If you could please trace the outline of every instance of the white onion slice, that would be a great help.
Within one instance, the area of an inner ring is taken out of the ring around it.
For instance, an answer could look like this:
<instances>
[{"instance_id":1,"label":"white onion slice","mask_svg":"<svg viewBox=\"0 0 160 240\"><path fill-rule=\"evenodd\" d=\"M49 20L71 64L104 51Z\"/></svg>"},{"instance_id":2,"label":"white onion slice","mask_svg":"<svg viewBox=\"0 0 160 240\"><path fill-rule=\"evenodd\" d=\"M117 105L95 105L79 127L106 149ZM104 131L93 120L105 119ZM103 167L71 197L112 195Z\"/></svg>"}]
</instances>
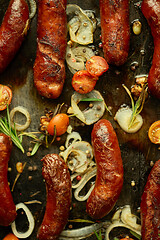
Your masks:
<instances>
[{"instance_id":1,"label":"white onion slice","mask_svg":"<svg viewBox=\"0 0 160 240\"><path fill-rule=\"evenodd\" d=\"M65 230L61 232L59 239L62 240L70 239L71 240L84 239L94 234L95 231L97 231L103 227L104 223L100 222L102 223L97 223L93 224L90 226L88 226L81 228L70 230ZM105 222L106 225L109 225L110 223Z\"/></svg>"},{"instance_id":2,"label":"white onion slice","mask_svg":"<svg viewBox=\"0 0 160 240\"><path fill-rule=\"evenodd\" d=\"M132 214L131 213L131 209L129 205L127 205L122 208L117 210L113 216L112 219L112 224L106 229L105 240L110 240L109 235L109 234L113 229L114 228L119 227L123 227L129 229L133 231L139 235L141 235L141 225L136 223L138 218L136 215Z\"/></svg>"},{"instance_id":3,"label":"white onion slice","mask_svg":"<svg viewBox=\"0 0 160 240\"><path fill-rule=\"evenodd\" d=\"M68 67L73 74L76 72L76 71L85 69L85 62L91 58L91 57L95 55L91 48L90 47L75 45L73 47L67 46L66 53L66 60Z\"/></svg>"},{"instance_id":4,"label":"white onion slice","mask_svg":"<svg viewBox=\"0 0 160 240\"><path fill-rule=\"evenodd\" d=\"M100 119L103 115L105 110L105 104L104 100L99 91L95 90L94 90L89 93L85 94L80 94L77 92L74 93L71 97L71 105L73 112L78 119L79 119L87 125L90 125L94 123ZM89 108L84 109L86 110L81 111L78 105L78 103L84 98L94 98L103 100L101 101L92 101L93 107ZM99 106L100 108L100 109L98 108Z\"/></svg>"},{"instance_id":5,"label":"white onion slice","mask_svg":"<svg viewBox=\"0 0 160 240\"><path fill-rule=\"evenodd\" d=\"M137 216L131 213L131 209L129 205L127 205L122 209L121 216L121 221L125 224L129 225L133 228L135 228L135 230L141 231L141 225L139 224L137 224Z\"/></svg>"},{"instance_id":6,"label":"white onion slice","mask_svg":"<svg viewBox=\"0 0 160 240\"><path fill-rule=\"evenodd\" d=\"M16 228L16 225L15 220L11 225L11 227L14 234L17 238L28 238L32 233L34 229L35 223L34 219L32 214L28 208L24 203L20 203L16 205L16 210L21 209L23 209L26 214L28 220L29 226L29 227L27 231L23 233L24 232L18 232Z\"/></svg>"},{"instance_id":7,"label":"white onion slice","mask_svg":"<svg viewBox=\"0 0 160 240\"><path fill-rule=\"evenodd\" d=\"M131 108L124 106L126 107L121 107L117 112L114 118L114 120L116 120L120 126L125 132L130 133L134 133L138 131L142 126L143 122L143 120L140 114L137 115L131 127L129 129L129 126L131 118L133 112Z\"/></svg>"},{"instance_id":8,"label":"white onion slice","mask_svg":"<svg viewBox=\"0 0 160 240\"><path fill-rule=\"evenodd\" d=\"M77 141L73 143L65 150L66 151L60 152L60 156L63 157L63 158L67 164L70 170L73 171L81 173L85 171L87 168L93 157L93 151L91 146L88 142L82 141ZM72 152L74 154L73 157L68 160L69 157ZM88 154L90 154L89 158L88 155Z\"/></svg>"},{"instance_id":9,"label":"white onion slice","mask_svg":"<svg viewBox=\"0 0 160 240\"><path fill-rule=\"evenodd\" d=\"M36 12L36 7L37 9L36 2L35 0L29 0L30 8L29 18L31 19L35 16Z\"/></svg>"},{"instance_id":10,"label":"white onion slice","mask_svg":"<svg viewBox=\"0 0 160 240\"><path fill-rule=\"evenodd\" d=\"M81 141L82 139L79 133L74 131L72 133L68 134L67 139L66 137L65 147L68 148L71 143L74 143L78 141Z\"/></svg>"},{"instance_id":11,"label":"white onion slice","mask_svg":"<svg viewBox=\"0 0 160 240\"><path fill-rule=\"evenodd\" d=\"M31 122L31 118L29 113L27 109L21 106L20 106L13 108L10 112L10 116L11 126L13 129L15 125L15 129L18 131L22 131L28 128ZM19 112L23 114L24 116L25 114L26 120L25 124L21 124L23 125L16 123L14 123L14 115L17 113L15 112Z\"/></svg>"},{"instance_id":12,"label":"white onion slice","mask_svg":"<svg viewBox=\"0 0 160 240\"><path fill-rule=\"evenodd\" d=\"M89 180L93 178L95 176L96 176L97 169L96 168L96 167L92 169L92 171L86 173L82 179L80 181L79 185L76 189L74 193L74 195L75 199L79 201L83 201L87 200L91 193L95 185L95 184L92 185L86 194L87 195L81 196L79 195L81 191L85 186Z\"/></svg>"},{"instance_id":13,"label":"white onion slice","mask_svg":"<svg viewBox=\"0 0 160 240\"><path fill-rule=\"evenodd\" d=\"M70 35L70 39L74 42L84 45L86 45L92 43L93 43L93 26L92 22L87 15L78 5L74 4L68 4L66 9L66 13L69 14L74 13L76 16L68 22L68 27Z\"/></svg>"}]
</instances>

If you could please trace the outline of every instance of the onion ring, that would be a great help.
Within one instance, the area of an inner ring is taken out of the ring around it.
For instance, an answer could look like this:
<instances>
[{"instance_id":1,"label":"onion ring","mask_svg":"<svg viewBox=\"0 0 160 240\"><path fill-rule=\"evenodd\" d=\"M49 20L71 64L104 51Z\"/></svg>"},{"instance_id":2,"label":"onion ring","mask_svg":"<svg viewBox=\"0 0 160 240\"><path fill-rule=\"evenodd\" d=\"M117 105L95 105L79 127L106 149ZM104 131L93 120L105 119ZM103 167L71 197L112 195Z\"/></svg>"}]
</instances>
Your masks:
<instances>
[{"instance_id":1,"label":"onion ring","mask_svg":"<svg viewBox=\"0 0 160 240\"><path fill-rule=\"evenodd\" d=\"M17 131L22 131L28 128L31 122L31 118L29 113L27 109L21 106L19 106L14 108L10 111L10 115L11 127L14 128L14 126ZM24 116L25 114L26 120L25 124L22 125L17 123L14 123L13 118L14 120L14 116L16 112L19 112L23 114Z\"/></svg>"},{"instance_id":2,"label":"onion ring","mask_svg":"<svg viewBox=\"0 0 160 240\"><path fill-rule=\"evenodd\" d=\"M12 224L11 222L11 227L13 232L16 237L21 238L28 238L32 233L34 229L35 223L34 219L32 214L28 208L24 203L20 203L16 205L16 210L21 209L23 209L26 214L28 220L29 226L28 230L26 232L22 233L23 232L18 232L16 228L16 225L15 220Z\"/></svg>"},{"instance_id":3,"label":"onion ring","mask_svg":"<svg viewBox=\"0 0 160 240\"><path fill-rule=\"evenodd\" d=\"M94 234L94 232L100 229L104 226L106 227L110 225L110 222L104 222L106 223L100 222L102 223L98 223L92 224L92 225L77 229L69 230L64 230L62 231L60 236L59 239L62 240L71 239L69 240L85 239L85 238L90 236Z\"/></svg>"},{"instance_id":4,"label":"onion ring","mask_svg":"<svg viewBox=\"0 0 160 240\"><path fill-rule=\"evenodd\" d=\"M31 19L35 16L36 12L37 4L36 6L36 1L34 0L29 0L30 8L29 19Z\"/></svg>"}]
</instances>

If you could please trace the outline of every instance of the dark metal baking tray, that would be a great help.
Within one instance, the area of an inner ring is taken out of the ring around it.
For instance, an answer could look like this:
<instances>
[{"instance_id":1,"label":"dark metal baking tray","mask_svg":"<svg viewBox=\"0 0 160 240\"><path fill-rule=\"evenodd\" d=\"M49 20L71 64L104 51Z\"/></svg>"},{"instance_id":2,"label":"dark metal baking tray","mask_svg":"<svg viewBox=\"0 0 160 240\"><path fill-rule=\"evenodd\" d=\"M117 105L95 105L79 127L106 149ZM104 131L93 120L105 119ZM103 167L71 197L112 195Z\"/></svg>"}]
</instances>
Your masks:
<instances>
[{"instance_id":1,"label":"dark metal baking tray","mask_svg":"<svg viewBox=\"0 0 160 240\"><path fill-rule=\"evenodd\" d=\"M142 192L147 179L148 174L151 168L150 161L156 162L160 157L160 152L157 146L151 143L147 136L149 127L152 123L160 118L160 108L159 101L151 96L147 99L142 112L142 116L144 120L144 124L138 133L132 134L128 134L123 131L114 120L113 117L120 106L124 103L130 104L130 100L121 84L123 83L129 88L134 84L136 75L143 74L148 74L151 64L153 52L153 40L147 23L141 12L140 5L142 1L130 0L130 25L131 29L130 50L128 59L125 65L120 67L110 66L108 72L104 74L97 83L95 89L99 90L103 96L108 106L112 107L113 116L111 117L107 111L103 117L110 120L117 134L121 150L124 169L124 185L120 196L113 210L105 219L110 219L116 207L123 206L127 204L131 205L132 212L137 213L140 203ZM61 95L58 99L54 100L45 99L38 94L33 83L33 66L36 54L36 30L37 14L33 19L28 34L15 58L4 72L0 76L0 83L10 86L13 91L13 98L10 109L19 105L27 108L30 112L32 121L28 131L35 131L38 129L40 116L43 115L46 108L53 110L58 103L64 103L70 106L70 97L74 91L71 85L71 81L72 75L66 66L66 79L63 91ZM41 171L42 167L41 158L48 153L59 153L59 147L64 144L65 138L62 137L61 142L56 142L49 148L41 147L37 154L32 157L28 157L14 146L9 163L9 167L13 170L7 174L11 187L17 173L15 165L19 161L26 162L26 167L18 180L12 193L15 204L22 202L30 201L36 199L42 202L42 204L32 204L28 206L34 216L36 225L33 233L27 240L35 240L37 232L44 215L46 200L45 184L42 177ZM87 215L85 209L86 202L82 203L78 203L73 196L73 203L77 206L70 211L70 219L77 218L86 219L90 219ZM84 9L90 9L95 10L96 16L99 17L99 4L98 0L89 0L83 1L77 0L69 0L68 3L73 3L77 4ZM80 132L82 139L90 142L90 134L93 126L80 126L75 119L73 123L74 130ZM142 30L141 34L137 36L132 33L132 23L135 19L139 19L142 24ZM8 5L9 0L0 0L0 15L1 21ZM10 227L0 227L0 239L2 239L7 233L11 231ZM100 29L98 29L95 35L95 44L97 48L100 41L99 37L100 33ZM131 70L130 65L136 61L139 65L134 72ZM37 170L30 172L27 167L37 165ZM24 143L26 151L30 141L27 138ZM26 219L22 219L20 229L22 230L25 223ZM135 180L135 186L131 187L131 180ZM39 192L35 197L31 197L35 192ZM95 234L89 239L96 239ZM28 176L32 176L32 180L28 180ZM144 55L141 54L141 50L144 50ZM3 111L0 116L4 115Z\"/></svg>"}]
</instances>

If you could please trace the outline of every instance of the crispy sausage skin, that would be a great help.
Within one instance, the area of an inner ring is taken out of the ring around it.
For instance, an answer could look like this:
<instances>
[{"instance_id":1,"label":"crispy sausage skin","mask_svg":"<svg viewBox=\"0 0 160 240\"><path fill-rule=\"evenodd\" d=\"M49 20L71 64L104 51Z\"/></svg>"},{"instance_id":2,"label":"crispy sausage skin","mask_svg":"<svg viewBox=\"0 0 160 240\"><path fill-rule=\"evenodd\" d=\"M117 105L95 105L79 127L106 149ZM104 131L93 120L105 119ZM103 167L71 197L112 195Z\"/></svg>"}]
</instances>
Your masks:
<instances>
[{"instance_id":1,"label":"crispy sausage skin","mask_svg":"<svg viewBox=\"0 0 160 240\"><path fill-rule=\"evenodd\" d=\"M3 72L12 60L16 54L20 47L23 41L25 33L26 33L26 28L28 23L29 15L29 9L27 4L25 0L11 0L1 25L0 30L0 73Z\"/></svg>"},{"instance_id":2,"label":"crispy sausage skin","mask_svg":"<svg viewBox=\"0 0 160 240\"><path fill-rule=\"evenodd\" d=\"M159 240L160 238L160 220L159 222L160 216L160 160L158 160L154 165L148 177L147 182L142 195L140 208L141 210L141 217L142 227L141 231L142 235L142 240L152 240L150 239Z\"/></svg>"},{"instance_id":3,"label":"crispy sausage skin","mask_svg":"<svg viewBox=\"0 0 160 240\"><path fill-rule=\"evenodd\" d=\"M44 178L46 183L47 199L46 209L45 213L44 218L38 232L37 236L39 240L51 240L58 239L59 236L66 224L68 219L71 201L71 183L70 174L67 166L63 159L58 155L56 154L48 154L42 159L43 163L43 165L42 174Z\"/></svg>"},{"instance_id":4,"label":"crispy sausage skin","mask_svg":"<svg viewBox=\"0 0 160 240\"><path fill-rule=\"evenodd\" d=\"M95 159L97 167L97 172L95 186L89 197L87 201L87 212L92 218L96 219L100 219L106 215L111 211L115 204L120 194L123 184L123 167L120 150L116 134L110 122L105 119L100 119L94 126L91 135L92 143L94 154Z\"/></svg>"},{"instance_id":5,"label":"crispy sausage skin","mask_svg":"<svg viewBox=\"0 0 160 240\"><path fill-rule=\"evenodd\" d=\"M16 213L16 209L11 193L8 183L7 175L8 171L8 163L10 156L12 147L12 143L11 138L2 133L0 133L0 225L4 226L8 226L9 224L15 220L17 214Z\"/></svg>"},{"instance_id":6,"label":"crispy sausage skin","mask_svg":"<svg viewBox=\"0 0 160 240\"><path fill-rule=\"evenodd\" d=\"M130 35L129 14L129 0L99 0L100 6L101 29L101 32L103 47L104 56L106 60L109 64L117 65L118 66L123 65L126 61L128 56L129 48Z\"/></svg>"},{"instance_id":7,"label":"crispy sausage skin","mask_svg":"<svg viewBox=\"0 0 160 240\"><path fill-rule=\"evenodd\" d=\"M65 77L65 55L67 40L66 35L67 37L67 31L66 6L67 0L38 0L38 15L37 38L37 51L36 58L34 66L34 82L39 94L47 98L51 98L53 99L58 98L62 91L64 83Z\"/></svg>"},{"instance_id":8,"label":"crispy sausage skin","mask_svg":"<svg viewBox=\"0 0 160 240\"><path fill-rule=\"evenodd\" d=\"M160 1L158 0L143 0L141 7L143 15L144 15L147 20L150 27L154 42L154 52L153 56L151 70L150 68L148 79L148 86L151 93L153 95L157 98L160 99L160 23L159 19L160 13Z\"/></svg>"}]
</instances>

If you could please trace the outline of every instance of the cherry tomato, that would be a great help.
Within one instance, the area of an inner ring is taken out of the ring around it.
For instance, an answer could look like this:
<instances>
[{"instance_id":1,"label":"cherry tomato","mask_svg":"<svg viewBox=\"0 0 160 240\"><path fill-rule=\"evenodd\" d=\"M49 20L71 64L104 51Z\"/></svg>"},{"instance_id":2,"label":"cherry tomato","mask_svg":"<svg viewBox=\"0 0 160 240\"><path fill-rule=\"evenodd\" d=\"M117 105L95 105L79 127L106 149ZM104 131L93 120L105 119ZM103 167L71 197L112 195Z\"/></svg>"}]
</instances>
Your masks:
<instances>
[{"instance_id":1,"label":"cherry tomato","mask_svg":"<svg viewBox=\"0 0 160 240\"><path fill-rule=\"evenodd\" d=\"M7 104L9 105L11 103L12 97L12 90L7 86L0 84L0 111L1 111L7 108Z\"/></svg>"},{"instance_id":2,"label":"cherry tomato","mask_svg":"<svg viewBox=\"0 0 160 240\"><path fill-rule=\"evenodd\" d=\"M51 120L48 125L47 130L50 135L54 135L54 129L56 126L56 136L59 136L65 133L69 124L69 119L68 115L64 114L65 113L61 113L56 115L51 119Z\"/></svg>"},{"instance_id":3,"label":"cherry tomato","mask_svg":"<svg viewBox=\"0 0 160 240\"><path fill-rule=\"evenodd\" d=\"M81 70L77 72L76 72L73 77L72 80L72 85L75 91L79 92L81 94L86 94L92 91L94 88L98 79L97 77L93 77L87 70Z\"/></svg>"},{"instance_id":4,"label":"cherry tomato","mask_svg":"<svg viewBox=\"0 0 160 240\"><path fill-rule=\"evenodd\" d=\"M19 240L14 234L10 233L8 235L3 238L3 240Z\"/></svg>"},{"instance_id":5,"label":"cherry tomato","mask_svg":"<svg viewBox=\"0 0 160 240\"><path fill-rule=\"evenodd\" d=\"M159 120L155 122L150 126L148 133L148 136L151 142L155 144L160 144L160 120Z\"/></svg>"},{"instance_id":6,"label":"cherry tomato","mask_svg":"<svg viewBox=\"0 0 160 240\"><path fill-rule=\"evenodd\" d=\"M132 238L126 237L121 239L119 240L134 240Z\"/></svg>"},{"instance_id":7,"label":"cherry tomato","mask_svg":"<svg viewBox=\"0 0 160 240\"><path fill-rule=\"evenodd\" d=\"M89 73L93 76L97 76L98 77L102 75L102 74L108 70L109 66L105 59L102 57L98 56L94 56L92 57L88 60L87 60L86 64L86 68Z\"/></svg>"}]
</instances>

